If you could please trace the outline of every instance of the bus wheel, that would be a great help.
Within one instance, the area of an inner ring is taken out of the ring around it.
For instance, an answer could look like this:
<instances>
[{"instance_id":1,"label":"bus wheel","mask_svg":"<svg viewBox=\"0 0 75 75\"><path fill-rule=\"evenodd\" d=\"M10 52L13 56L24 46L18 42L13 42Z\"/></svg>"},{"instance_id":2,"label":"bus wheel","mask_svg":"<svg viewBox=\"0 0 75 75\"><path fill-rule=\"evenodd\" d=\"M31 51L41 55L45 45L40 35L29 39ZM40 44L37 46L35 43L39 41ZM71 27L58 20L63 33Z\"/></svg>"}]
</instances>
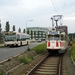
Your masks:
<instances>
[{"instance_id":1,"label":"bus wheel","mask_svg":"<svg viewBox=\"0 0 75 75\"><path fill-rule=\"evenodd\" d=\"M27 44L28 46L28 42L27 40Z\"/></svg>"},{"instance_id":2,"label":"bus wheel","mask_svg":"<svg viewBox=\"0 0 75 75\"><path fill-rule=\"evenodd\" d=\"M20 46L22 46L22 42L20 42Z\"/></svg>"}]
</instances>

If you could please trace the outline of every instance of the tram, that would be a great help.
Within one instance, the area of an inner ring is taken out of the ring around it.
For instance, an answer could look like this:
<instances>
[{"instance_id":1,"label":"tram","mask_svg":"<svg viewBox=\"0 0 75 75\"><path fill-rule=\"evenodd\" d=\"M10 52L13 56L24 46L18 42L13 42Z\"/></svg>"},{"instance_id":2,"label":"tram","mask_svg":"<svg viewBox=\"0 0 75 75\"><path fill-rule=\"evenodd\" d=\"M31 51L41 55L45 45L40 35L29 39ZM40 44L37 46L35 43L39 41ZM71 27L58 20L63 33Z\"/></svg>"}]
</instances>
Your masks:
<instances>
[{"instance_id":1,"label":"tram","mask_svg":"<svg viewBox=\"0 0 75 75\"><path fill-rule=\"evenodd\" d=\"M49 53L52 52L57 51L59 53L64 53L68 47L68 42L69 38L68 37L64 31L58 31L55 29L50 30L52 31L48 31L47 36L47 49Z\"/></svg>"}]
</instances>

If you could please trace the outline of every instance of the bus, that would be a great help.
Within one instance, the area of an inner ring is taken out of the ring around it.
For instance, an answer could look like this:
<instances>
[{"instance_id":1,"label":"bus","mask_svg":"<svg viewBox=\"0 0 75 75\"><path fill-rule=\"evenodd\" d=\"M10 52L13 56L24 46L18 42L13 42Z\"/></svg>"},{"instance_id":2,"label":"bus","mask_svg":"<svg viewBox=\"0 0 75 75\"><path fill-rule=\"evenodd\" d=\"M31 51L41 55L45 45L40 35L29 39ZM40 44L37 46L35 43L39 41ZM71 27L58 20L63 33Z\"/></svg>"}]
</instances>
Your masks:
<instances>
[{"instance_id":1,"label":"bus","mask_svg":"<svg viewBox=\"0 0 75 75\"><path fill-rule=\"evenodd\" d=\"M30 42L30 35L25 33L13 32L6 32L5 35L5 46L10 46L8 47L13 46L17 46L28 45Z\"/></svg>"}]
</instances>

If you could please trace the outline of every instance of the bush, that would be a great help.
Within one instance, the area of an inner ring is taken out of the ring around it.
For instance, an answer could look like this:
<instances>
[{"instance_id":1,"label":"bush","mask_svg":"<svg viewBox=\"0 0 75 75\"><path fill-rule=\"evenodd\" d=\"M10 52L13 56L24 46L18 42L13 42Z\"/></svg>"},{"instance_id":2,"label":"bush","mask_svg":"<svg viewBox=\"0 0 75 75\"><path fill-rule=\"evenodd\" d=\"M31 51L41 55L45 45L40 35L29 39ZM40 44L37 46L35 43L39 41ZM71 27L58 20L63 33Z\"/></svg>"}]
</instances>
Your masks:
<instances>
[{"instance_id":1,"label":"bush","mask_svg":"<svg viewBox=\"0 0 75 75\"><path fill-rule=\"evenodd\" d=\"M31 54L28 58L32 60L34 59L32 55Z\"/></svg>"},{"instance_id":2,"label":"bush","mask_svg":"<svg viewBox=\"0 0 75 75\"><path fill-rule=\"evenodd\" d=\"M30 60L29 58L21 57L20 60L22 63L27 64L31 61Z\"/></svg>"},{"instance_id":3,"label":"bush","mask_svg":"<svg viewBox=\"0 0 75 75\"><path fill-rule=\"evenodd\" d=\"M0 75L4 75L4 71L0 70Z\"/></svg>"},{"instance_id":4,"label":"bush","mask_svg":"<svg viewBox=\"0 0 75 75\"><path fill-rule=\"evenodd\" d=\"M74 61L75 61L75 44L73 44L71 50L71 54Z\"/></svg>"},{"instance_id":5,"label":"bush","mask_svg":"<svg viewBox=\"0 0 75 75\"><path fill-rule=\"evenodd\" d=\"M75 43L75 37L73 40L73 43Z\"/></svg>"},{"instance_id":6,"label":"bush","mask_svg":"<svg viewBox=\"0 0 75 75\"><path fill-rule=\"evenodd\" d=\"M20 60L22 63L26 64L30 63L31 60L33 60L33 56L31 55L30 54L27 58L25 57L21 57Z\"/></svg>"},{"instance_id":7,"label":"bush","mask_svg":"<svg viewBox=\"0 0 75 75\"><path fill-rule=\"evenodd\" d=\"M27 51L30 51L30 48L28 46Z\"/></svg>"}]
</instances>

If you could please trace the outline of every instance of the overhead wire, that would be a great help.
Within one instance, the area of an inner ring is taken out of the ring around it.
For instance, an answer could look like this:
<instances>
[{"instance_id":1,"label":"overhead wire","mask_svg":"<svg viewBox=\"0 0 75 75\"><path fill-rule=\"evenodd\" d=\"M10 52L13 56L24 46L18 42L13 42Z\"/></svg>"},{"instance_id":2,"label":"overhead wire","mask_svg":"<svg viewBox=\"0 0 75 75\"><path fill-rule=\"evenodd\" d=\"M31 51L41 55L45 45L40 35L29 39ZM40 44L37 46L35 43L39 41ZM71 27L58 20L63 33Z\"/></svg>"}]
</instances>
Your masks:
<instances>
[{"instance_id":1,"label":"overhead wire","mask_svg":"<svg viewBox=\"0 0 75 75\"><path fill-rule=\"evenodd\" d=\"M64 3L62 11L62 16L63 14L64 15L64 11L66 4L66 0L64 2ZM62 18L62 23L64 23L63 20ZM64 17L64 16L63 16L63 17Z\"/></svg>"},{"instance_id":2,"label":"overhead wire","mask_svg":"<svg viewBox=\"0 0 75 75\"><path fill-rule=\"evenodd\" d=\"M53 6L56 13L57 13L57 11L54 4L52 0L51 1L51 2Z\"/></svg>"},{"instance_id":3,"label":"overhead wire","mask_svg":"<svg viewBox=\"0 0 75 75\"><path fill-rule=\"evenodd\" d=\"M66 4L66 0L64 2L62 13L63 15L64 13L65 6Z\"/></svg>"},{"instance_id":4,"label":"overhead wire","mask_svg":"<svg viewBox=\"0 0 75 75\"><path fill-rule=\"evenodd\" d=\"M56 1L55 0L51 0L51 2L53 6L56 13L60 15L58 8L56 4ZM66 0L64 2L64 3L62 11L62 16L64 13L65 6L66 4ZM60 24L62 24L61 21L60 19Z\"/></svg>"},{"instance_id":5,"label":"overhead wire","mask_svg":"<svg viewBox=\"0 0 75 75\"><path fill-rule=\"evenodd\" d=\"M55 0L51 0L53 6L56 13L59 14L59 13Z\"/></svg>"},{"instance_id":6,"label":"overhead wire","mask_svg":"<svg viewBox=\"0 0 75 75\"><path fill-rule=\"evenodd\" d=\"M55 0L54 0L56 8L58 12L58 14L60 14L58 8Z\"/></svg>"}]
</instances>

